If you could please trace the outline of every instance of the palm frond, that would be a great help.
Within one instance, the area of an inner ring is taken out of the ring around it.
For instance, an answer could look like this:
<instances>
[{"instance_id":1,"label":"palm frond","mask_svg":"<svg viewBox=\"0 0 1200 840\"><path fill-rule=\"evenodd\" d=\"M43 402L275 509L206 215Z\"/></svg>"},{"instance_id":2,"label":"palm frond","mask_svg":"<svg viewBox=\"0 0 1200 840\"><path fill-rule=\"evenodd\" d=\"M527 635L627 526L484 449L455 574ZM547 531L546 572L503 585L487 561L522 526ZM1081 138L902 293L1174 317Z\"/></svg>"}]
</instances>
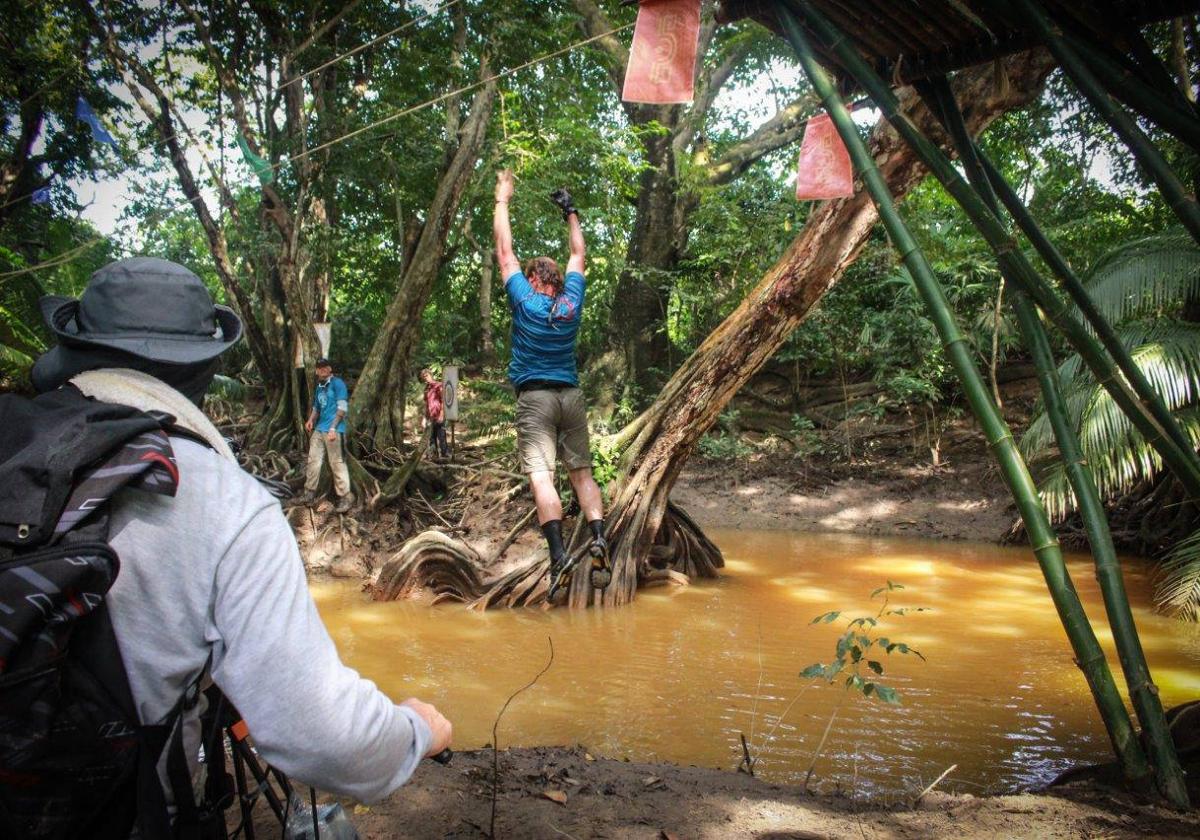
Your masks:
<instances>
[{"instance_id":1,"label":"palm frond","mask_svg":"<svg viewBox=\"0 0 1200 840\"><path fill-rule=\"evenodd\" d=\"M1173 547L1160 568L1161 576L1156 587L1155 599L1159 604L1175 613L1181 618L1192 620L1200 619L1200 531L1199 529Z\"/></svg>"},{"instance_id":2,"label":"palm frond","mask_svg":"<svg viewBox=\"0 0 1200 840\"><path fill-rule=\"evenodd\" d=\"M1129 350L1135 363L1163 398L1169 409L1176 411L1200 403L1200 324L1177 321L1163 321L1154 323L1140 322L1125 325L1117 330L1118 337ZM1093 375L1076 354L1059 365L1059 378L1072 426L1078 431L1086 454L1091 444L1099 451L1142 441L1132 424L1095 380ZM1027 460L1034 462L1044 459L1055 447L1054 433L1044 412L1039 405L1038 412L1020 441L1020 447Z\"/></svg>"},{"instance_id":3,"label":"palm frond","mask_svg":"<svg viewBox=\"0 0 1200 840\"><path fill-rule=\"evenodd\" d=\"M1200 296L1200 246L1186 234L1170 233L1136 240L1110 252L1095 265L1084 280L1089 295L1107 321L1113 325L1133 318L1156 314L1174 314L1183 303Z\"/></svg>"}]
</instances>

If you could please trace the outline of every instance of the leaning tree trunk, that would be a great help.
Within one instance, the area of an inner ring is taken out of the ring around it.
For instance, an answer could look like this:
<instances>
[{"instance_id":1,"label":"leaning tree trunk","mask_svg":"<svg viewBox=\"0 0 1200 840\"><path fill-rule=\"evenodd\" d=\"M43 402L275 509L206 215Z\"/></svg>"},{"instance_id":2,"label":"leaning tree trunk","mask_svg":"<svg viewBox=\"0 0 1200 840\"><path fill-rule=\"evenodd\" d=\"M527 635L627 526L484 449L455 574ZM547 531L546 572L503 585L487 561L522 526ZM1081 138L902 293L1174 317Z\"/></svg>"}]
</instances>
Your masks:
<instances>
[{"instance_id":1,"label":"leaning tree trunk","mask_svg":"<svg viewBox=\"0 0 1200 840\"><path fill-rule=\"evenodd\" d=\"M627 437L632 439L623 456L623 473L608 520L615 578L603 594L603 604L616 605L632 602L641 576L647 572L647 555L666 517L669 493L695 445L742 386L769 360L856 258L879 217L868 195L861 190L853 197L820 204L786 253L735 311L706 340L671 379L652 407L635 422ZM976 134L1003 113L1033 100L1052 64L1040 50L1005 60L1010 84L998 86L991 66L965 71L955 82L958 100L974 104L967 116L970 130ZM914 155L887 126L879 126L872 136L872 152L894 196L903 197L926 173ZM932 118L909 90L903 99L910 116L932 129ZM572 605L586 601L587 592L572 591Z\"/></svg>"},{"instance_id":2,"label":"leaning tree trunk","mask_svg":"<svg viewBox=\"0 0 1200 840\"><path fill-rule=\"evenodd\" d=\"M496 91L495 81L488 81L475 95L469 113L460 130L457 147L450 156L440 179L414 252L406 264L400 283L369 354L351 400L350 415L357 434L372 442L375 448L397 445L403 442L402 414L395 410L402 403L411 356L420 336L420 320L442 266L448 236L463 193L473 174L482 149Z\"/></svg>"},{"instance_id":3,"label":"leaning tree trunk","mask_svg":"<svg viewBox=\"0 0 1200 840\"><path fill-rule=\"evenodd\" d=\"M669 493L696 444L736 394L778 350L855 260L879 218L870 196L861 191L852 197L823 203L814 210L800 234L760 283L674 374L651 407L618 435L614 444L623 449L622 472L607 519L614 578L598 600L607 607L631 603L639 585L659 579L667 568L682 572L681 562L699 576L712 575L721 564L719 550L704 538L696 526L669 503ZM997 75L991 65L961 73L954 83L957 100L972 104L966 116L968 126L975 135L1008 110L1027 104L1037 96L1052 65L1044 51L1034 51L1005 59L1008 85L996 85ZM536 559L491 582L474 603L479 607L532 605L545 600L548 559ZM894 196L902 197L927 174L912 151L884 124L874 130L871 150ZM582 608L596 601L586 563L581 563L570 588L569 606ZM902 98L906 112L926 130L933 130L933 119L910 90ZM583 537L577 528L574 550Z\"/></svg>"}]
</instances>

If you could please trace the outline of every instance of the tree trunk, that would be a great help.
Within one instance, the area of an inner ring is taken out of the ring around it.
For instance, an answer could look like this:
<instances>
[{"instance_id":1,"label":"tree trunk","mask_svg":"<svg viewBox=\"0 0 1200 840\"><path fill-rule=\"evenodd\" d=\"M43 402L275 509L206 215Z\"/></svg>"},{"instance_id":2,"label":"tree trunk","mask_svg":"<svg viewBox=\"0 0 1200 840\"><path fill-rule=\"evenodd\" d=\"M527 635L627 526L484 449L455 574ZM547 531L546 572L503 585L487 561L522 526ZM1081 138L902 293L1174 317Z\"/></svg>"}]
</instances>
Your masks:
<instances>
[{"instance_id":1,"label":"tree trunk","mask_svg":"<svg viewBox=\"0 0 1200 840\"><path fill-rule=\"evenodd\" d=\"M639 407L657 390L668 375L669 340L665 330L665 297L670 294L670 279L677 267L682 247L675 232L679 191L672 136L668 134L651 134L643 140L647 164L640 179L634 224L629 243L625 268L618 279L610 315L609 332L611 346L620 349L623 365L624 397Z\"/></svg>"},{"instance_id":2,"label":"tree trunk","mask_svg":"<svg viewBox=\"0 0 1200 840\"><path fill-rule=\"evenodd\" d=\"M734 180L763 155L793 143L800 136L813 100L808 94L781 108L775 115L712 159L704 135L705 124L721 90L756 49L754 37L729 42L710 51L716 29L714 0L702 0L693 106L624 104L625 116L641 137L645 167L640 180L635 219L627 253L627 265L618 280L610 318L608 342L613 351L601 365L605 388L598 403L607 407L621 397L640 410L671 373L670 340L666 330L666 305L673 286L673 277L688 241L688 217L699 201L696 190L680 183L678 160L690 160L689 172L699 181L715 187ZM596 42L615 90L621 92L630 55L620 40L610 36ZM614 28L612 21L594 0L575 0L582 30L590 36L600 36ZM613 394L617 382L622 382L623 394Z\"/></svg>"},{"instance_id":3,"label":"tree trunk","mask_svg":"<svg viewBox=\"0 0 1200 840\"><path fill-rule=\"evenodd\" d=\"M371 441L377 450L403 442L402 423L396 421L395 407L402 403L412 353L419 339L420 319L441 269L448 235L465 189L473 174L482 149L496 91L495 82L488 82L475 95L467 118L463 121L457 145L443 172L411 259L407 261L399 286L366 360L352 397L350 416L357 435Z\"/></svg>"},{"instance_id":4,"label":"tree trunk","mask_svg":"<svg viewBox=\"0 0 1200 840\"><path fill-rule=\"evenodd\" d=\"M492 291L494 280L494 267L495 257L494 250L490 247L486 247L481 250L482 266L480 277L479 298L479 305L481 336L481 360L486 365L493 365L497 361L491 320L492 316Z\"/></svg>"}]
</instances>

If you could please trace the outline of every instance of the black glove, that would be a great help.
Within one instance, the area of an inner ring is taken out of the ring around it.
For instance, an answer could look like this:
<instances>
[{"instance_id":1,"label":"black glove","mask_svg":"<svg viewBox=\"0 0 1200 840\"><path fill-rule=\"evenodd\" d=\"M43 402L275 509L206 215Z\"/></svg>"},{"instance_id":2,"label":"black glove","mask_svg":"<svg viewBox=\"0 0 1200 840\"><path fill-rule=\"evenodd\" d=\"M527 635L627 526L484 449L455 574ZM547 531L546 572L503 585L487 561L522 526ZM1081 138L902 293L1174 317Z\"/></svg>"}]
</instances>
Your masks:
<instances>
[{"instance_id":1,"label":"black glove","mask_svg":"<svg viewBox=\"0 0 1200 840\"><path fill-rule=\"evenodd\" d=\"M564 188L559 188L551 193L549 197L552 202L559 206L563 213L564 221L573 213L578 215L578 211L573 204L573 200L569 192Z\"/></svg>"}]
</instances>

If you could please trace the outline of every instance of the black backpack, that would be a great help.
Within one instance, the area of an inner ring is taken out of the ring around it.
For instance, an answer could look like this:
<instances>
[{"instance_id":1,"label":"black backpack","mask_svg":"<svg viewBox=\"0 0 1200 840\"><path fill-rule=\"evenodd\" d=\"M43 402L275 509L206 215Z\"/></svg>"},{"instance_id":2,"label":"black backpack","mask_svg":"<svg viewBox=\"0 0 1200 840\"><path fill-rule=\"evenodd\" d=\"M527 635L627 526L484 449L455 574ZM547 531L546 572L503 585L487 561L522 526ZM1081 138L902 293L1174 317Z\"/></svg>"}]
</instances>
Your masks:
<instances>
[{"instance_id":1,"label":"black backpack","mask_svg":"<svg viewBox=\"0 0 1200 840\"><path fill-rule=\"evenodd\" d=\"M199 681L186 691L163 723L141 726L104 599L118 574L121 562L108 542L108 500L125 486L173 496L179 480L170 441L172 418L88 399L71 385L33 399L0 395L0 676L0 837L36 840L127 838L135 825L144 839L224 837L223 807L230 802L231 787L224 769L224 747L219 726L204 726L202 735L210 770L203 803L196 804L183 745L181 718L199 700ZM177 813L172 821L157 770L163 756Z\"/></svg>"}]
</instances>

